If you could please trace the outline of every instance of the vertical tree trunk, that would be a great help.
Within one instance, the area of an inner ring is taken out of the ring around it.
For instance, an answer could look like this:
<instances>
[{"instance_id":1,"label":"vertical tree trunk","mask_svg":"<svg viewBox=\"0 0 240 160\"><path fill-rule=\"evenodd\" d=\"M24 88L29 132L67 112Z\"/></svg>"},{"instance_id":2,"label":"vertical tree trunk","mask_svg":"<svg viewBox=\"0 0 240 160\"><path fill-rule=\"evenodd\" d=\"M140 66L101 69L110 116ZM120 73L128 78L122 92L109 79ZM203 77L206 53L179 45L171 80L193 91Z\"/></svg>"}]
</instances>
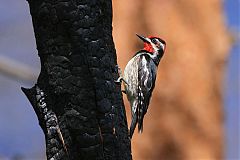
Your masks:
<instances>
[{"instance_id":1,"label":"vertical tree trunk","mask_svg":"<svg viewBox=\"0 0 240 160\"><path fill-rule=\"evenodd\" d=\"M124 105L122 99L120 87L113 82L118 76L117 70L116 55L112 35L112 7L111 0L93 0L89 1L81 0L28 0L32 17L37 46L38 52L41 62L41 71L36 85L30 89L26 89L22 88L33 106L45 135L46 143L47 158L60 159L89 160L94 159L103 160L124 160L131 159L130 141L128 137L128 131Z\"/></svg>"}]
</instances>

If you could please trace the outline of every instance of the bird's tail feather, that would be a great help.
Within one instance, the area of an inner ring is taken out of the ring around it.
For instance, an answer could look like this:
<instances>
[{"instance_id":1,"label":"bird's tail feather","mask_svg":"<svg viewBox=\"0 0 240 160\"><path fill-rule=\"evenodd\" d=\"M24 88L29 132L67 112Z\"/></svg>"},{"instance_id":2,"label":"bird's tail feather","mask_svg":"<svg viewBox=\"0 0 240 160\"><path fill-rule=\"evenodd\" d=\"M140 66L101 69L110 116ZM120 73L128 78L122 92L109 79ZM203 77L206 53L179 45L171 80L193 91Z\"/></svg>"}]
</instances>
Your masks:
<instances>
[{"instance_id":1,"label":"bird's tail feather","mask_svg":"<svg viewBox=\"0 0 240 160\"><path fill-rule=\"evenodd\" d=\"M139 112L138 125L138 132L141 133L143 132L143 124L144 114L142 109L140 109Z\"/></svg>"},{"instance_id":2,"label":"bird's tail feather","mask_svg":"<svg viewBox=\"0 0 240 160\"><path fill-rule=\"evenodd\" d=\"M136 115L134 115L131 122L130 131L130 138L132 138L134 131L135 130L138 119L138 116Z\"/></svg>"}]
</instances>

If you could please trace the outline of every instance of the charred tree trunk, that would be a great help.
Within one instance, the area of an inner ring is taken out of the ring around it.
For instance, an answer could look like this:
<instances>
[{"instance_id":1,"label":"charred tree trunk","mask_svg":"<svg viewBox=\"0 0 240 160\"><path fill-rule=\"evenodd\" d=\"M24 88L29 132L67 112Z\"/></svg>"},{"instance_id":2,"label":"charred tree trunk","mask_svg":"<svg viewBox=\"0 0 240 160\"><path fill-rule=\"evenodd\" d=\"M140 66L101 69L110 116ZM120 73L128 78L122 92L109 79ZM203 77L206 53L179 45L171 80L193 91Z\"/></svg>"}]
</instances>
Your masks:
<instances>
[{"instance_id":1,"label":"charred tree trunk","mask_svg":"<svg viewBox=\"0 0 240 160\"><path fill-rule=\"evenodd\" d=\"M41 72L38 78L37 84L31 89L21 88L30 101L39 119L39 123L45 133L46 145L47 159L60 159L89 160L94 159L103 160L126 160L131 158L130 140L128 136L128 132L125 109L123 104L120 86L115 84L113 80L118 78L116 56L115 49L112 37L112 5L111 0L93 0L89 1L81 0L28 0L32 17L37 46L38 52L41 62Z\"/></svg>"}]
</instances>

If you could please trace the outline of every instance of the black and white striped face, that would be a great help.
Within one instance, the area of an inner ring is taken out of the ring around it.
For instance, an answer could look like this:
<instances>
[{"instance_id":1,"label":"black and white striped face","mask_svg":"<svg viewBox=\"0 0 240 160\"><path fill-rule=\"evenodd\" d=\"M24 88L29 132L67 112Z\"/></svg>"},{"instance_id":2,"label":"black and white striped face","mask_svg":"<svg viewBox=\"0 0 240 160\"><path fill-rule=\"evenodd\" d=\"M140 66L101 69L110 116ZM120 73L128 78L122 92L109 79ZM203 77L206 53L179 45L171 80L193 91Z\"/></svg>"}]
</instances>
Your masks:
<instances>
[{"instance_id":1,"label":"black and white striped face","mask_svg":"<svg viewBox=\"0 0 240 160\"><path fill-rule=\"evenodd\" d=\"M151 37L150 39L149 37L150 44L151 44L154 51L158 51L159 53L159 50L162 50L164 53L166 45L165 41L162 40L162 39L155 37Z\"/></svg>"},{"instance_id":2,"label":"black and white striped face","mask_svg":"<svg viewBox=\"0 0 240 160\"><path fill-rule=\"evenodd\" d=\"M137 35L144 43L144 50L148 51L149 52L155 54L153 53L157 54L156 53L158 54L159 52L162 56L165 51L166 47L166 42L163 40L157 37L153 36L145 37L138 35Z\"/></svg>"}]
</instances>

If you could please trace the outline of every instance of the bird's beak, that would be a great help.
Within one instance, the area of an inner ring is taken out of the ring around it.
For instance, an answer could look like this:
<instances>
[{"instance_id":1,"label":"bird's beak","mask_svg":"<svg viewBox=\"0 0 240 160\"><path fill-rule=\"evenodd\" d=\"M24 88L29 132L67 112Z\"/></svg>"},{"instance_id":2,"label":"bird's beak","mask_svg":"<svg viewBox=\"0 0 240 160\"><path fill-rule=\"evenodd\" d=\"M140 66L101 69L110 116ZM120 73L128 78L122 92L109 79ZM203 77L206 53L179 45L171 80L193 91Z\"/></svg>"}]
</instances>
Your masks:
<instances>
[{"instance_id":1,"label":"bird's beak","mask_svg":"<svg viewBox=\"0 0 240 160\"><path fill-rule=\"evenodd\" d=\"M143 42L150 43L150 40L149 39L144 37L137 34L136 34Z\"/></svg>"}]
</instances>

